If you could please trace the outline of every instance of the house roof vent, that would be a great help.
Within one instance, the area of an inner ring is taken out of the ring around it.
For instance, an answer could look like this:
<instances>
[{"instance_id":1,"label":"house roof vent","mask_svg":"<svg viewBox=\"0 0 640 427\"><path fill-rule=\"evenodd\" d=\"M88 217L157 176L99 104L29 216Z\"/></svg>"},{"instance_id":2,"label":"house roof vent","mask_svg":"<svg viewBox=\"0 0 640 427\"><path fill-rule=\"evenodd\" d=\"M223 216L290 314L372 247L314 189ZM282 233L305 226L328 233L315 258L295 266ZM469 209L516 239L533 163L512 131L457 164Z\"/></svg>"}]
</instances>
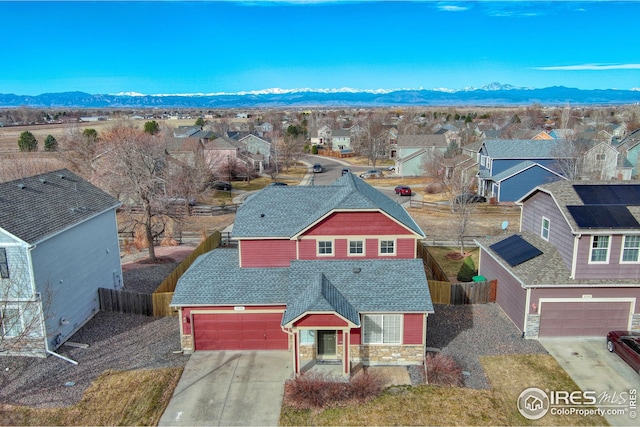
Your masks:
<instances>
[{"instance_id":1,"label":"house roof vent","mask_svg":"<svg viewBox=\"0 0 640 427\"><path fill-rule=\"evenodd\" d=\"M47 182L45 178L39 178L39 182L43 183L44 184Z\"/></svg>"},{"instance_id":2,"label":"house roof vent","mask_svg":"<svg viewBox=\"0 0 640 427\"><path fill-rule=\"evenodd\" d=\"M361 272L361 268L357 267L354 267L353 270L354 273L359 273Z\"/></svg>"},{"instance_id":3,"label":"house roof vent","mask_svg":"<svg viewBox=\"0 0 640 427\"><path fill-rule=\"evenodd\" d=\"M65 175L61 173L58 173L57 176L61 179L65 179Z\"/></svg>"},{"instance_id":4,"label":"house roof vent","mask_svg":"<svg viewBox=\"0 0 640 427\"><path fill-rule=\"evenodd\" d=\"M24 189L26 187L24 183L18 183L17 185L20 189Z\"/></svg>"}]
</instances>

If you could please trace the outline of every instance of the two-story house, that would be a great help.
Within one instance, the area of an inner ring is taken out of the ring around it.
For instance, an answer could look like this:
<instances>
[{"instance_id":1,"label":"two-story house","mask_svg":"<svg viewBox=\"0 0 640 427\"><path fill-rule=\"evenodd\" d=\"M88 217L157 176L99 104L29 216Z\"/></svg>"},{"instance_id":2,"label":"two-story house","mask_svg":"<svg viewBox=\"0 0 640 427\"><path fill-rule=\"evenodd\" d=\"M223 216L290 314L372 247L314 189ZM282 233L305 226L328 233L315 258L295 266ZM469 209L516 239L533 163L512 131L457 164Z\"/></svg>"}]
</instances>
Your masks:
<instances>
[{"instance_id":1,"label":"two-story house","mask_svg":"<svg viewBox=\"0 0 640 427\"><path fill-rule=\"evenodd\" d=\"M63 169L26 178L0 183L0 303L1 325L0 355L20 355L45 357L51 354L99 311L98 288L121 289L122 276L115 210L121 205L119 201L68 170Z\"/></svg>"},{"instance_id":2,"label":"two-story house","mask_svg":"<svg viewBox=\"0 0 640 427\"><path fill-rule=\"evenodd\" d=\"M431 134L427 135L398 135L394 144L390 144L388 148L388 153L390 158L395 160L395 172L402 177L409 176L422 176L425 172L425 164L433 160L441 160L448 146L448 140L446 135L442 134Z\"/></svg>"},{"instance_id":3,"label":"two-story house","mask_svg":"<svg viewBox=\"0 0 640 427\"><path fill-rule=\"evenodd\" d=\"M332 129L331 134L331 144L332 150L337 151L351 150L351 134L350 130L346 129Z\"/></svg>"},{"instance_id":4,"label":"two-story house","mask_svg":"<svg viewBox=\"0 0 640 427\"><path fill-rule=\"evenodd\" d=\"M237 141L244 145L244 150L252 160L254 169L260 173L263 173L264 169L269 167L271 158L272 144L264 139L252 134L250 134Z\"/></svg>"},{"instance_id":5,"label":"two-story house","mask_svg":"<svg viewBox=\"0 0 640 427\"><path fill-rule=\"evenodd\" d=\"M488 198L492 197L501 202L515 201L538 185L564 178L562 171L564 162L569 163L561 148L562 141L553 139L545 140L506 140L483 140L479 152L478 193Z\"/></svg>"},{"instance_id":6,"label":"two-story house","mask_svg":"<svg viewBox=\"0 0 640 427\"><path fill-rule=\"evenodd\" d=\"M499 236L476 240L481 248L479 274L489 279L497 279L497 302L527 338L554 336L604 336L610 330L640 330L640 204L640 185L622 181L572 181L562 180L536 187L519 200L522 207L520 233L508 236Z\"/></svg>"},{"instance_id":7,"label":"two-story house","mask_svg":"<svg viewBox=\"0 0 640 427\"><path fill-rule=\"evenodd\" d=\"M423 364L425 354L427 317L433 309L422 260L417 258L417 241L425 235L403 207L352 174L346 174L329 186L270 186L250 196L238 210L231 237L238 242L237 248L219 248L199 257L178 282L171 305L179 310L182 349L186 352L205 350L279 349L292 351L294 371L299 374L303 367L320 360L340 362L346 375L354 363L366 365L400 365Z\"/></svg>"}]
</instances>

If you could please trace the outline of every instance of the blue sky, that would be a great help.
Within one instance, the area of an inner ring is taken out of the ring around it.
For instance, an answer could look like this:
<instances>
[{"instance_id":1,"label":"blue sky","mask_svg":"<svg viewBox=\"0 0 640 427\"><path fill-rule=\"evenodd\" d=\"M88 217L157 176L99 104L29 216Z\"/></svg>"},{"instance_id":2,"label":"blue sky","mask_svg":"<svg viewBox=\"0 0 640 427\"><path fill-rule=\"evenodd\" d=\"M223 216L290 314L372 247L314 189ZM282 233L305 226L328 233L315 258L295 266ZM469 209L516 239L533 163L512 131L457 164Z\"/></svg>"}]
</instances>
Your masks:
<instances>
[{"instance_id":1,"label":"blue sky","mask_svg":"<svg viewBox=\"0 0 640 427\"><path fill-rule=\"evenodd\" d=\"M466 1L454 2L425 1L231 1L55 2L0 2L0 31L3 43L0 59L0 92L28 95L81 90L92 94L130 92L149 94L242 92L268 89L325 88L385 89L408 88L451 88L480 87L492 82L524 87L545 87L559 85L584 89L640 89L640 44L634 19L640 15L640 1L586 1L519 2Z\"/></svg>"}]
</instances>

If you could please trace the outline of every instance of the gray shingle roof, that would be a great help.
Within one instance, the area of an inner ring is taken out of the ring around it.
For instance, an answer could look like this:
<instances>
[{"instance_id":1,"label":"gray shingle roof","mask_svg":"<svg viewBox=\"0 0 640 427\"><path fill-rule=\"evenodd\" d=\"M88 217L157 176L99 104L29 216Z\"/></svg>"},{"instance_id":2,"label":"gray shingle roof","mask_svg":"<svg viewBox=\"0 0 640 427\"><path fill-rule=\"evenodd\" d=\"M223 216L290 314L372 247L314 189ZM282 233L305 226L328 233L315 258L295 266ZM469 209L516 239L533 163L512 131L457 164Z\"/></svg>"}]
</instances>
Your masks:
<instances>
[{"instance_id":1,"label":"gray shingle roof","mask_svg":"<svg viewBox=\"0 0 640 427\"><path fill-rule=\"evenodd\" d=\"M238 209L233 231L233 237L240 238L269 237L291 238L333 210L381 210L395 219L420 236L424 236L423 232L403 207L352 174L346 174L329 186L269 186L246 199L242 206Z\"/></svg>"},{"instance_id":2,"label":"gray shingle roof","mask_svg":"<svg viewBox=\"0 0 640 427\"><path fill-rule=\"evenodd\" d=\"M487 155L493 159L521 158L526 159L542 159L557 158L561 157L557 152L557 147L561 144L562 140L524 140L488 139L483 142L487 151Z\"/></svg>"},{"instance_id":3,"label":"gray shingle roof","mask_svg":"<svg viewBox=\"0 0 640 427\"><path fill-rule=\"evenodd\" d=\"M494 257L500 260L503 268L510 272L528 287L533 287L547 285L625 285L637 285L638 279L613 279L609 280L603 279L587 280L583 279L575 280L570 278L570 270L555 247L534 233L525 231L518 233L523 239L543 252L543 254L516 266L512 267L489 247L493 244L510 237L505 235L495 236L475 240L479 245Z\"/></svg>"},{"instance_id":4,"label":"gray shingle roof","mask_svg":"<svg viewBox=\"0 0 640 427\"><path fill-rule=\"evenodd\" d=\"M429 134L425 135L398 135L397 140L397 145L403 147L445 147L448 145L447 140L445 135L441 134Z\"/></svg>"},{"instance_id":5,"label":"gray shingle roof","mask_svg":"<svg viewBox=\"0 0 640 427\"><path fill-rule=\"evenodd\" d=\"M558 176L558 180L564 178L558 173L535 162L527 160L507 169L500 173L495 175L491 179L495 182L499 182L505 179L532 167L536 166L541 168L546 169L550 172Z\"/></svg>"},{"instance_id":6,"label":"gray shingle roof","mask_svg":"<svg viewBox=\"0 0 640 427\"><path fill-rule=\"evenodd\" d=\"M291 261L291 267L265 268L239 268L237 248L219 248L199 257L179 280L173 296L171 306L218 305L266 305L287 304L287 310L283 318L288 321L297 317L305 311L335 311L358 325L356 312L434 312L422 260L418 259L299 261Z\"/></svg>"},{"instance_id":7,"label":"gray shingle roof","mask_svg":"<svg viewBox=\"0 0 640 427\"><path fill-rule=\"evenodd\" d=\"M30 244L35 244L57 233L89 219L108 210L117 208L120 204L118 200L66 169L55 171L7 182L0 183L0 227L20 239Z\"/></svg>"}]
</instances>

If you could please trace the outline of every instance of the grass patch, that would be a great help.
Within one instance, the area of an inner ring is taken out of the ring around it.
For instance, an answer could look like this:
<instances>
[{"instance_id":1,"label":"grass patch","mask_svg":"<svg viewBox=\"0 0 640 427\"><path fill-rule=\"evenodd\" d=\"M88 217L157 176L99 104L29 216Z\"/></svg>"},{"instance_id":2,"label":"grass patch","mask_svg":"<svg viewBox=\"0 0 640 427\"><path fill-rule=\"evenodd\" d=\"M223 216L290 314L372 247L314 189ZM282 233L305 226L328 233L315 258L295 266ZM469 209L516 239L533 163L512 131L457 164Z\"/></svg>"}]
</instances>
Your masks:
<instances>
[{"instance_id":1,"label":"grass patch","mask_svg":"<svg viewBox=\"0 0 640 427\"><path fill-rule=\"evenodd\" d=\"M365 404L351 406L346 408L334 408L321 411L305 410L297 410L291 407L283 406L279 425L287 426L300 425L405 425L409 426L424 425L606 425L606 421L603 417L553 416L549 414L537 421L530 421L521 416L517 409L517 398L521 391L532 386L543 388L569 387L562 389L571 390L579 389L550 355L487 356L480 360L492 385L492 390L479 390L451 387L441 387L429 385L414 387L395 387L388 389L379 397Z\"/></svg>"},{"instance_id":2,"label":"grass patch","mask_svg":"<svg viewBox=\"0 0 640 427\"><path fill-rule=\"evenodd\" d=\"M429 246L428 248L430 252L444 271L447 276L456 276L460 268L464 261L464 258L456 260L447 258L447 254L454 252L460 252L460 248ZM471 256L476 266L479 265L479 248L475 247L465 247L465 252Z\"/></svg>"},{"instance_id":3,"label":"grass patch","mask_svg":"<svg viewBox=\"0 0 640 427\"><path fill-rule=\"evenodd\" d=\"M161 416L169 402L182 372L183 368L167 368L163 369L123 371L107 371L98 377L86 391L81 401L72 406L61 408L36 409L22 406L0 405L0 425L12 425L37 426L41 425L60 426L82 426L86 425L105 426L148 426L157 425Z\"/></svg>"}]
</instances>

